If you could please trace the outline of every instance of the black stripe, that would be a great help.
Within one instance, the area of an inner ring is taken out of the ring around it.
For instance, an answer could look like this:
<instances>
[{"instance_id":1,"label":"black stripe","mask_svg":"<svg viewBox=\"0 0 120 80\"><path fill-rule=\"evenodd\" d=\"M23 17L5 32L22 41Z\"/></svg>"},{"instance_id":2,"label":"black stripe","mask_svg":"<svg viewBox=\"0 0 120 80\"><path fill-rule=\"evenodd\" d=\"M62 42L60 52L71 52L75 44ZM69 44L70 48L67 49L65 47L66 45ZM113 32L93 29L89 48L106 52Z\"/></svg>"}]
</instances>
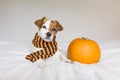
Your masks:
<instances>
[{"instance_id":1,"label":"black stripe","mask_svg":"<svg viewBox=\"0 0 120 80\"><path fill-rule=\"evenodd\" d=\"M35 58L33 54L34 53L30 54L32 57L32 59L33 63L35 60L33 61L33 59L35 59Z\"/></svg>"},{"instance_id":2,"label":"black stripe","mask_svg":"<svg viewBox=\"0 0 120 80\"><path fill-rule=\"evenodd\" d=\"M44 48L45 48L44 41L44 39L42 43L43 47Z\"/></svg>"},{"instance_id":3,"label":"black stripe","mask_svg":"<svg viewBox=\"0 0 120 80\"><path fill-rule=\"evenodd\" d=\"M57 52L58 47L57 49L57 42L55 42L55 47Z\"/></svg>"},{"instance_id":4,"label":"black stripe","mask_svg":"<svg viewBox=\"0 0 120 80\"><path fill-rule=\"evenodd\" d=\"M44 55L48 54L47 49L46 51L46 46L44 44L46 44L44 40L43 39L43 43L42 42L43 46L44 49L45 53L46 54L42 54Z\"/></svg>"},{"instance_id":5,"label":"black stripe","mask_svg":"<svg viewBox=\"0 0 120 80\"><path fill-rule=\"evenodd\" d=\"M54 40L53 41L55 48L55 52L56 52L58 48L57 47L57 43L56 40L55 42L56 36L54 36Z\"/></svg>"},{"instance_id":6,"label":"black stripe","mask_svg":"<svg viewBox=\"0 0 120 80\"><path fill-rule=\"evenodd\" d=\"M38 55L39 59L41 59L41 55Z\"/></svg>"},{"instance_id":7,"label":"black stripe","mask_svg":"<svg viewBox=\"0 0 120 80\"><path fill-rule=\"evenodd\" d=\"M36 53L34 52L32 53L35 59L36 59Z\"/></svg>"},{"instance_id":8,"label":"black stripe","mask_svg":"<svg viewBox=\"0 0 120 80\"><path fill-rule=\"evenodd\" d=\"M57 45L55 41L54 40L55 51L57 51Z\"/></svg>"},{"instance_id":9,"label":"black stripe","mask_svg":"<svg viewBox=\"0 0 120 80\"><path fill-rule=\"evenodd\" d=\"M41 49L41 37L39 42L38 40L39 46Z\"/></svg>"},{"instance_id":10,"label":"black stripe","mask_svg":"<svg viewBox=\"0 0 120 80\"><path fill-rule=\"evenodd\" d=\"M44 48L45 54L43 55L47 55L48 54L47 49L48 48Z\"/></svg>"},{"instance_id":11,"label":"black stripe","mask_svg":"<svg viewBox=\"0 0 120 80\"><path fill-rule=\"evenodd\" d=\"M35 54L37 58L37 61L39 59L38 55L39 55L38 51L36 52L35 53Z\"/></svg>"},{"instance_id":12,"label":"black stripe","mask_svg":"<svg viewBox=\"0 0 120 80\"><path fill-rule=\"evenodd\" d=\"M51 53L50 46L48 45L48 41L46 44L49 52L51 55L52 51Z\"/></svg>"},{"instance_id":13,"label":"black stripe","mask_svg":"<svg viewBox=\"0 0 120 80\"><path fill-rule=\"evenodd\" d=\"M39 42L39 46L41 49L41 44L40 44L41 40L41 38L39 39L40 41L37 42Z\"/></svg>"},{"instance_id":14,"label":"black stripe","mask_svg":"<svg viewBox=\"0 0 120 80\"><path fill-rule=\"evenodd\" d=\"M33 58L34 57L32 53L29 55Z\"/></svg>"},{"instance_id":15,"label":"black stripe","mask_svg":"<svg viewBox=\"0 0 120 80\"><path fill-rule=\"evenodd\" d=\"M37 33L35 36L35 41L37 41Z\"/></svg>"},{"instance_id":16,"label":"black stripe","mask_svg":"<svg viewBox=\"0 0 120 80\"><path fill-rule=\"evenodd\" d=\"M39 49L39 37L37 35L37 46Z\"/></svg>"},{"instance_id":17,"label":"black stripe","mask_svg":"<svg viewBox=\"0 0 120 80\"><path fill-rule=\"evenodd\" d=\"M44 48L44 44L43 46L44 43L42 39L41 40L40 45L41 43L41 48ZM44 55L44 51L42 49L41 51L41 55ZM43 57L42 56L42 58L43 58Z\"/></svg>"},{"instance_id":18,"label":"black stripe","mask_svg":"<svg viewBox=\"0 0 120 80\"><path fill-rule=\"evenodd\" d=\"M52 46L53 54L55 52L54 48L52 44L52 42L50 42L51 48Z\"/></svg>"},{"instance_id":19,"label":"black stripe","mask_svg":"<svg viewBox=\"0 0 120 80\"><path fill-rule=\"evenodd\" d=\"M43 51L44 50L37 51L39 52L38 58L39 56L39 59L42 59Z\"/></svg>"},{"instance_id":20,"label":"black stripe","mask_svg":"<svg viewBox=\"0 0 120 80\"><path fill-rule=\"evenodd\" d=\"M40 55L39 51L36 51L37 55Z\"/></svg>"},{"instance_id":21,"label":"black stripe","mask_svg":"<svg viewBox=\"0 0 120 80\"><path fill-rule=\"evenodd\" d=\"M33 55L36 62L37 58L35 57L37 57L35 52L33 52Z\"/></svg>"},{"instance_id":22,"label":"black stripe","mask_svg":"<svg viewBox=\"0 0 120 80\"><path fill-rule=\"evenodd\" d=\"M43 55L41 55L41 59L43 59Z\"/></svg>"},{"instance_id":23,"label":"black stripe","mask_svg":"<svg viewBox=\"0 0 120 80\"><path fill-rule=\"evenodd\" d=\"M38 47L38 43L37 45L38 39L38 33L36 33L35 38L35 46Z\"/></svg>"},{"instance_id":24,"label":"black stripe","mask_svg":"<svg viewBox=\"0 0 120 80\"><path fill-rule=\"evenodd\" d=\"M43 50L38 51L41 52L38 54L43 55Z\"/></svg>"},{"instance_id":25,"label":"black stripe","mask_svg":"<svg viewBox=\"0 0 120 80\"><path fill-rule=\"evenodd\" d=\"M50 45L49 47L48 43L46 43L48 50L50 54L52 53L50 49ZM49 54L48 53L48 55L49 55Z\"/></svg>"}]
</instances>

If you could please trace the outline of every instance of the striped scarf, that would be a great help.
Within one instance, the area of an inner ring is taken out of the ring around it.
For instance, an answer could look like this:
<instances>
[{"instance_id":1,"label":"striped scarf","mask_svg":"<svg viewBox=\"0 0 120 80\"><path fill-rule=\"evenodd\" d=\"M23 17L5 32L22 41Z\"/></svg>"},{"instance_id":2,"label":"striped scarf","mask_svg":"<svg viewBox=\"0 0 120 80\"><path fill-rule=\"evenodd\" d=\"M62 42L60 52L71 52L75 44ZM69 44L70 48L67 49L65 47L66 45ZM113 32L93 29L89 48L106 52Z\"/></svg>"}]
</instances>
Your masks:
<instances>
[{"instance_id":1,"label":"striped scarf","mask_svg":"<svg viewBox=\"0 0 120 80\"><path fill-rule=\"evenodd\" d=\"M45 59L49 57L54 55L56 52L58 48L57 47L57 42L55 41L56 37L55 36L51 42L47 42L43 40L43 39L39 37L38 33L36 33L34 39L32 41L33 45L38 48L42 48L44 49L34 52L33 52L25 57L26 59L32 61L30 62L34 62L39 59Z\"/></svg>"}]
</instances>

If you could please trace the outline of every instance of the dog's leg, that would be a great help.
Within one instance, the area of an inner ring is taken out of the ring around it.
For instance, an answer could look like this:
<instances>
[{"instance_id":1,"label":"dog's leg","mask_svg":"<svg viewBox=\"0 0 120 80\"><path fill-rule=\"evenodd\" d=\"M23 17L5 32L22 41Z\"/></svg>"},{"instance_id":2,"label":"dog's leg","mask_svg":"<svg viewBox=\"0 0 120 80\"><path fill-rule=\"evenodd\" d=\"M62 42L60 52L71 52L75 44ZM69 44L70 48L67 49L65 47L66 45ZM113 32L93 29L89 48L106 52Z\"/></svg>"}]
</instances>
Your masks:
<instances>
[{"instance_id":1,"label":"dog's leg","mask_svg":"<svg viewBox=\"0 0 120 80\"><path fill-rule=\"evenodd\" d=\"M33 46L32 48L32 52L35 52L41 50L45 50L42 48L37 48Z\"/></svg>"},{"instance_id":2,"label":"dog's leg","mask_svg":"<svg viewBox=\"0 0 120 80\"><path fill-rule=\"evenodd\" d=\"M45 67L45 61L42 59L40 59L35 62L36 63L38 67L42 68ZM43 50L43 48L37 48L33 46L33 52L40 51L38 50Z\"/></svg>"},{"instance_id":3,"label":"dog's leg","mask_svg":"<svg viewBox=\"0 0 120 80\"><path fill-rule=\"evenodd\" d=\"M44 68L45 66L45 61L42 59L37 60L35 63L39 66L37 67Z\"/></svg>"},{"instance_id":4,"label":"dog's leg","mask_svg":"<svg viewBox=\"0 0 120 80\"><path fill-rule=\"evenodd\" d=\"M64 55L62 53L60 56L60 60L65 62L68 63L74 63Z\"/></svg>"}]
</instances>

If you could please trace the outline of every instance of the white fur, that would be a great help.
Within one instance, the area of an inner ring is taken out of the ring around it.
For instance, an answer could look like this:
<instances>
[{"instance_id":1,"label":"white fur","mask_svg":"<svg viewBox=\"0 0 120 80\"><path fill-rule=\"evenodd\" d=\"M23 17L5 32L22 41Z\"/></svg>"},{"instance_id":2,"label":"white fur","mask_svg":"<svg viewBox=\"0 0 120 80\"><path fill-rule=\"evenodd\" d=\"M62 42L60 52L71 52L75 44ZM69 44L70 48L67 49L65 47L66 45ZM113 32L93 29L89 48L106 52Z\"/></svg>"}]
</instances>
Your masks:
<instances>
[{"instance_id":1,"label":"white fur","mask_svg":"<svg viewBox=\"0 0 120 80\"><path fill-rule=\"evenodd\" d=\"M42 59L40 59L35 62L36 63L38 67L42 68L45 67L45 61Z\"/></svg>"},{"instance_id":2,"label":"white fur","mask_svg":"<svg viewBox=\"0 0 120 80\"><path fill-rule=\"evenodd\" d=\"M52 41L52 40L54 36L51 34L51 35L48 39L46 33L51 31L49 31L49 25L50 27L51 20L49 20L45 22L42 26L46 26L46 29L42 28L38 31L39 36L43 38L41 39L44 39L46 41Z\"/></svg>"},{"instance_id":3,"label":"white fur","mask_svg":"<svg viewBox=\"0 0 120 80\"><path fill-rule=\"evenodd\" d=\"M32 51L35 52L41 50L43 50L43 48L37 48L33 46Z\"/></svg>"},{"instance_id":4,"label":"white fur","mask_svg":"<svg viewBox=\"0 0 120 80\"><path fill-rule=\"evenodd\" d=\"M47 29L49 28L51 21L52 20L49 20L45 22L46 23L42 25L44 25L48 28Z\"/></svg>"}]
</instances>

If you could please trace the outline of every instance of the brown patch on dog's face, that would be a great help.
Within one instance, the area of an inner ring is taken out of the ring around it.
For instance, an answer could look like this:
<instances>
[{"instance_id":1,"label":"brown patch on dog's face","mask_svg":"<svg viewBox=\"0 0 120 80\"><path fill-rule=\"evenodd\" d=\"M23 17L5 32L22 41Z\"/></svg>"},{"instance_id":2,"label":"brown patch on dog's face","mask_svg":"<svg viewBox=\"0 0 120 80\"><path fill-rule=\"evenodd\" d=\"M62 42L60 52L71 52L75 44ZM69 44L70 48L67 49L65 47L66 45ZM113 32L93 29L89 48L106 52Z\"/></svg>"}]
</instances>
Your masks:
<instances>
[{"instance_id":1,"label":"brown patch on dog's face","mask_svg":"<svg viewBox=\"0 0 120 80\"><path fill-rule=\"evenodd\" d=\"M52 33L54 36L55 36L58 31L62 31L63 29L63 28L59 23L59 22L55 20L56 21L51 20L50 26L49 29Z\"/></svg>"},{"instance_id":2,"label":"brown patch on dog's face","mask_svg":"<svg viewBox=\"0 0 120 80\"><path fill-rule=\"evenodd\" d=\"M56 35L58 31L62 31L63 29L64 28L60 25L62 24L58 24L60 23L56 20L47 20L46 16L45 18L44 16L43 18L35 21L35 23L38 27L39 31L38 32L39 36L46 41L48 41L48 42L53 40L54 36L56 36Z\"/></svg>"},{"instance_id":3,"label":"brown patch on dog's face","mask_svg":"<svg viewBox=\"0 0 120 80\"><path fill-rule=\"evenodd\" d=\"M38 26L39 30L42 26L47 20L46 16L45 18L44 16L43 18L35 21L35 24Z\"/></svg>"}]
</instances>

